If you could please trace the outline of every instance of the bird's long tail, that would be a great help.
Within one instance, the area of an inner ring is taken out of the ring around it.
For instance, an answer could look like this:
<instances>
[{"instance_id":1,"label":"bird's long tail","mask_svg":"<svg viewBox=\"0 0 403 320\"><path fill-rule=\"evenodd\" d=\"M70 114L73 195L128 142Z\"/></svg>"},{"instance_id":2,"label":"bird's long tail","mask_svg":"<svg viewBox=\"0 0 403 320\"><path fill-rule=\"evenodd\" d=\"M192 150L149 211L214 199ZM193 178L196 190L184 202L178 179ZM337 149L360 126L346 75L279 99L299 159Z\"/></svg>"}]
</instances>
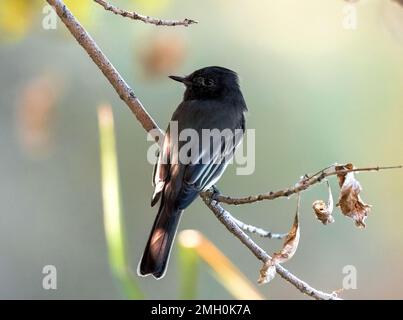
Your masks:
<instances>
[{"instance_id":1,"label":"bird's long tail","mask_svg":"<svg viewBox=\"0 0 403 320\"><path fill-rule=\"evenodd\" d=\"M183 210L173 208L163 203L166 201L162 201L151 231L147 244L138 268L138 275L145 276L151 274L158 279L164 276L169 259L169 257L173 241L175 237L180 219Z\"/></svg>"}]
</instances>

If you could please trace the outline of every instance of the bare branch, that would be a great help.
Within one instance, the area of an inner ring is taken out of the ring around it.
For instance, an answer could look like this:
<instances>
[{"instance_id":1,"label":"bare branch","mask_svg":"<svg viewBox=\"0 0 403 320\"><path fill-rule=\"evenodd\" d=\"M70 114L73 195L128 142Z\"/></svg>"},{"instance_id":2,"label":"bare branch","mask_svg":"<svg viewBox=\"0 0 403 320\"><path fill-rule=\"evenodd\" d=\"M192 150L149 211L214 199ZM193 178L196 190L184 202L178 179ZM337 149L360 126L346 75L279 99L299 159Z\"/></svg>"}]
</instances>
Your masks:
<instances>
[{"instance_id":1,"label":"bare branch","mask_svg":"<svg viewBox=\"0 0 403 320\"><path fill-rule=\"evenodd\" d=\"M271 191L266 193L244 197L238 198L234 198L229 196L219 195L214 195L214 198L216 201L232 205L237 205L248 204L265 200L273 200L282 197L288 197L292 195L306 190L312 186L323 181L326 177L339 174L351 172L370 171L376 171L388 169L394 169L403 168L402 165L397 166L379 167L381 166L374 167L362 168L358 168L342 170L336 170L335 165L333 165L322 170L311 176L305 176L297 183L292 187L275 192ZM212 195L212 191L206 191L211 195Z\"/></svg>"},{"instance_id":2,"label":"bare branch","mask_svg":"<svg viewBox=\"0 0 403 320\"><path fill-rule=\"evenodd\" d=\"M102 0L93 0L100 5L106 10L118 15L132 19L141 21L145 23L153 24L159 26L179 26L181 25L186 27L192 24L199 23L196 21L191 19L177 20L165 20L152 17L140 14L134 11L129 12L121 9L115 6L110 4L106 1Z\"/></svg>"},{"instance_id":3,"label":"bare branch","mask_svg":"<svg viewBox=\"0 0 403 320\"><path fill-rule=\"evenodd\" d=\"M271 232L255 226L247 224L241 221L234 217L232 217L233 221L244 231L250 233L256 234L262 237L272 239L284 239L287 235L287 233L283 233L281 234L277 233L273 233Z\"/></svg>"},{"instance_id":4,"label":"bare branch","mask_svg":"<svg viewBox=\"0 0 403 320\"><path fill-rule=\"evenodd\" d=\"M231 214L222 207L217 201L213 200L207 196L201 197L205 203L227 229L239 239L256 257L258 259L264 263L271 260L271 257L260 247L244 232L242 230L235 221ZM340 300L337 296L333 294L323 292L314 288L294 275L289 271L280 265L276 263L276 271L281 277L294 286L303 293L319 300Z\"/></svg>"}]
</instances>

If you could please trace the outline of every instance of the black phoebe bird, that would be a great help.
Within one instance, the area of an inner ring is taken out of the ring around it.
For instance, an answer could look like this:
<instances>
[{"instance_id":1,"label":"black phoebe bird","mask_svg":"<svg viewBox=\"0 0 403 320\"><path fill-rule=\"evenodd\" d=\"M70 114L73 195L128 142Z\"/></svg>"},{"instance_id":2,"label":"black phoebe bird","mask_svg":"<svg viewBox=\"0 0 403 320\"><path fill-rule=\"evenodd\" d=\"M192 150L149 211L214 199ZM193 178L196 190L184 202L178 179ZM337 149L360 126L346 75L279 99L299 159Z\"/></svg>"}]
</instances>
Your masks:
<instances>
[{"instance_id":1,"label":"black phoebe bird","mask_svg":"<svg viewBox=\"0 0 403 320\"><path fill-rule=\"evenodd\" d=\"M186 88L183 100L174 113L165 135L164 140L153 175L153 184L155 188L151 203L153 207L160 199L160 206L138 269L138 274L144 276L151 274L158 279L164 276L169 258L171 248L183 210L188 207L201 192L210 188L219 180L242 137L245 127L245 118L244 113L248 110L240 89L238 77L235 72L225 68L213 66L200 69L185 77L169 76L173 80L182 82ZM199 138L183 141L172 135L172 126L174 122L177 126L177 135L189 128L193 132L198 134ZM215 131L206 144L203 139L206 129ZM192 161L183 161L183 155L187 156ZM217 138L217 131L226 133Z\"/></svg>"}]
</instances>

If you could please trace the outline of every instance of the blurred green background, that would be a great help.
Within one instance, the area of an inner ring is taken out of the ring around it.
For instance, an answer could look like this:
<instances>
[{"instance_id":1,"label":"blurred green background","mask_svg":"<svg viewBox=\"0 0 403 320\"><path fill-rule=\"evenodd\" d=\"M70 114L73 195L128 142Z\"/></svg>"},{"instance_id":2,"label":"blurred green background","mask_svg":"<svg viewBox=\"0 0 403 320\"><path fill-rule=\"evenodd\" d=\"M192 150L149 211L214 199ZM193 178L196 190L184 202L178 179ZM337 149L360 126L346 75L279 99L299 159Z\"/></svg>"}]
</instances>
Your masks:
<instances>
[{"instance_id":1,"label":"blurred green background","mask_svg":"<svg viewBox=\"0 0 403 320\"><path fill-rule=\"evenodd\" d=\"M333 163L351 162L358 166L403 164L403 7L390 0L362 0L354 5L357 11L357 29L344 29L346 2L339 0L272 0L268 1L178 0L142 0L112 1L115 5L159 17L196 19L200 23L189 27L163 28L132 21L106 12L91 0L68 0L68 4L136 93L160 126L164 128L183 93L183 88L165 77L171 73L186 74L202 66L219 65L236 70L250 111L247 126L256 130L256 169L252 176L236 176L234 166L229 168L218 185L223 194L244 195L282 188L294 184L302 174L313 172ZM152 166L147 162L146 153L150 145L143 130L100 72L59 21L56 30L44 30L42 26L44 1L16 0L0 0L0 190L0 298L101 299L123 298L109 269L103 222L97 117L97 106L104 102L112 104L114 113L123 207L130 265L135 269L140 258L156 211L150 208ZM341 294L346 298L403 298L403 214L403 170L358 174L364 188L362 198L373 206L365 230L358 230L352 221L337 212L335 224L324 226L315 219L311 207L312 201L327 198L325 185L318 186L302 195L301 238L298 252L285 266L313 286L330 292L342 287L344 265L353 265L357 268L358 288ZM198 199L184 214L180 228L196 228L203 233L234 262L253 283L257 280L260 264L244 246L227 231ZM278 232L288 232L295 210L295 198L228 208L239 219ZM176 247L165 279L137 278L138 283L147 298L175 299L180 283ZM212 278L206 266L202 264L197 291L199 298L212 299L231 298L230 294ZM278 276L270 284L259 287L259 291L270 299L301 299L306 298ZM42 267L55 264L58 272L58 290L42 290ZM270 253L282 246L276 240L256 239ZM333 190L337 191L337 181L332 179Z\"/></svg>"}]
</instances>

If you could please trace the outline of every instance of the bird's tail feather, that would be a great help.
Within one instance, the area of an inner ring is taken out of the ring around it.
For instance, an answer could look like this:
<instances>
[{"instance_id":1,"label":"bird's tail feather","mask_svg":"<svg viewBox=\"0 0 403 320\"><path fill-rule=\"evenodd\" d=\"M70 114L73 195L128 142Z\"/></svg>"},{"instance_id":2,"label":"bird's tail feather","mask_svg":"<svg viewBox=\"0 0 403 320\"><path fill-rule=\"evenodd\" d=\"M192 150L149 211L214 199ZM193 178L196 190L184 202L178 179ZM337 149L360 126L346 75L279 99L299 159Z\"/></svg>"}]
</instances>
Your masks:
<instances>
[{"instance_id":1,"label":"bird's tail feather","mask_svg":"<svg viewBox=\"0 0 403 320\"><path fill-rule=\"evenodd\" d=\"M164 276L169 259L170 252L172 247L173 241L175 237L180 219L183 210L173 208L163 203L166 201L162 201L151 231L148 241L141 260L138 267L138 275L145 276L151 274L158 279Z\"/></svg>"}]
</instances>

